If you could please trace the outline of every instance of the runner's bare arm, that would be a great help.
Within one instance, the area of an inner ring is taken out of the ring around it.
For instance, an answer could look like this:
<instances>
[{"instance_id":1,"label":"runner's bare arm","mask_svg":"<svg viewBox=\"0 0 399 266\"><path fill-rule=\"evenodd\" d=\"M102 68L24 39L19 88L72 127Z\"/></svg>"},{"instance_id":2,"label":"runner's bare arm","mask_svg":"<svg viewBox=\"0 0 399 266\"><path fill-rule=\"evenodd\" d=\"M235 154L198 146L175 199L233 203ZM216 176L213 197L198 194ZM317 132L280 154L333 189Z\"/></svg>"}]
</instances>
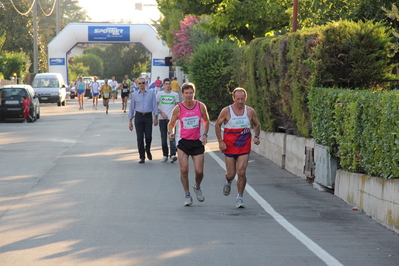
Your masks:
<instances>
[{"instance_id":1,"label":"runner's bare arm","mask_svg":"<svg viewBox=\"0 0 399 266\"><path fill-rule=\"evenodd\" d=\"M168 124L168 128L169 139L172 140L175 138L175 128L179 114L180 114L180 108L177 104L177 106L175 106L172 112L172 115Z\"/></svg>"},{"instance_id":2,"label":"runner's bare arm","mask_svg":"<svg viewBox=\"0 0 399 266\"><path fill-rule=\"evenodd\" d=\"M258 145L260 142L259 136L260 134L260 130L261 126L257 117L256 112L253 108L249 108L249 115L251 122L253 126L255 136L254 136L253 140L254 144Z\"/></svg>"},{"instance_id":3,"label":"runner's bare arm","mask_svg":"<svg viewBox=\"0 0 399 266\"><path fill-rule=\"evenodd\" d=\"M202 139L202 144L206 146L207 140L209 128L209 115L206 108L205 104L201 103L200 108L201 111L204 128Z\"/></svg>"},{"instance_id":4,"label":"runner's bare arm","mask_svg":"<svg viewBox=\"0 0 399 266\"><path fill-rule=\"evenodd\" d=\"M224 150L227 148L225 143L224 143L221 130L221 126L224 122L226 119L228 112L228 108L226 107L224 108L223 108L218 117L215 123L215 132L219 145L219 149L223 151Z\"/></svg>"}]
</instances>

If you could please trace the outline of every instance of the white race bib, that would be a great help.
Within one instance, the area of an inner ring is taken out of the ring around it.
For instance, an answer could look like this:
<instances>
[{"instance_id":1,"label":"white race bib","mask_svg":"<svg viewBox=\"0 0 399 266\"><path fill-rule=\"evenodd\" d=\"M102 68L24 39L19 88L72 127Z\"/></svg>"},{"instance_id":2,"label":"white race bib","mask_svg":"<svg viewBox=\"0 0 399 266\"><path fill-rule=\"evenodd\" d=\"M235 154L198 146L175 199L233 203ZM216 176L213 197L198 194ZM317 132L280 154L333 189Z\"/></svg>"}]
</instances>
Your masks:
<instances>
[{"instance_id":1,"label":"white race bib","mask_svg":"<svg viewBox=\"0 0 399 266\"><path fill-rule=\"evenodd\" d=\"M109 93L104 93L104 97L107 98L109 97Z\"/></svg>"},{"instance_id":2,"label":"white race bib","mask_svg":"<svg viewBox=\"0 0 399 266\"><path fill-rule=\"evenodd\" d=\"M195 117L185 117L181 120L183 120L183 125L184 129L191 129L198 128L199 126L199 117L197 116L193 116Z\"/></svg>"}]
</instances>

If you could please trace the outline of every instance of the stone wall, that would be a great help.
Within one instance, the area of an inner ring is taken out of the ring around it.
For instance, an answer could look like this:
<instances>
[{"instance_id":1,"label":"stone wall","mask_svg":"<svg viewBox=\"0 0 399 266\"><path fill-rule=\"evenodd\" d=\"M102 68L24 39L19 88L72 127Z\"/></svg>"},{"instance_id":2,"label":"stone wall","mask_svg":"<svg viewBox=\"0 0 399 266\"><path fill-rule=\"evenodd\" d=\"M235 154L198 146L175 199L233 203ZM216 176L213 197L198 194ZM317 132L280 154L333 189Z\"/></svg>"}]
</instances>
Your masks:
<instances>
[{"instance_id":1,"label":"stone wall","mask_svg":"<svg viewBox=\"0 0 399 266\"><path fill-rule=\"evenodd\" d=\"M386 180L382 178L372 177L365 175L337 170L334 178L335 182L335 189L334 194L345 201L355 206L362 211L391 229L399 233L399 179ZM305 179L307 179L303 173L305 162L305 147L315 147L315 143L313 139L307 139L281 133L260 132L260 145L252 145L252 150L274 162L274 163L296 175Z\"/></svg>"}]
</instances>

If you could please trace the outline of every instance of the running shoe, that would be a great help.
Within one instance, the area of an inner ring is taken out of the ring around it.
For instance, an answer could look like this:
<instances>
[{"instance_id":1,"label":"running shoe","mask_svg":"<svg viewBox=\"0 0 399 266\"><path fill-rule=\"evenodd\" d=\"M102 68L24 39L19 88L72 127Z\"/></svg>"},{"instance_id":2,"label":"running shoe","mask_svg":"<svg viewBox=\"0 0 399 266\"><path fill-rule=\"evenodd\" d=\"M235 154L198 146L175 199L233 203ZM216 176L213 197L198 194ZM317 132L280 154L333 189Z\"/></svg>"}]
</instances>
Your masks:
<instances>
[{"instance_id":1,"label":"running shoe","mask_svg":"<svg viewBox=\"0 0 399 266\"><path fill-rule=\"evenodd\" d=\"M167 156L163 156L163 158L161 160L162 163L167 162L168 158Z\"/></svg>"},{"instance_id":2,"label":"running shoe","mask_svg":"<svg viewBox=\"0 0 399 266\"><path fill-rule=\"evenodd\" d=\"M202 202L206 199L205 198L202 194L202 193L201 189L197 189L194 185L193 188L193 189L196 195L197 200L201 202Z\"/></svg>"},{"instance_id":3,"label":"running shoe","mask_svg":"<svg viewBox=\"0 0 399 266\"><path fill-rule=\"evenodd\" d=\"M178 156L172 155L170 158L170 163L172 163L176 162L178 158L176 157Z\"/></svg>"},{"instance_id":4,"label":"running shoe","mask_svg":"<svg viewBox=\"0 0 399 266\"><path fill-rule=\"evenodd\" d=\"M226 197L227 196L230 194L231 188L231 183L230 183L226 180L224 185L223 188L223 193Z\"/></svg>"},{"instance_id":5,"label":"running shoe","mask_svg":"<svg viewBox=\"0 0 399 266\"><path fill-rule=\"evenodd\" d=\"M245 205L242 198L237 198L236 201L236 208L245 208Z\"/></svg>"},{"instance_id":6,"label":"running shoe","mask_svg":"<svg viewBox=\"0 0 399 266\"><path fill-rule=\"evenodd\" d=\"M191 196L186 196L185 199L184 206L191 206L193 204L193 200Z\"/></svg>"}]
</instances>

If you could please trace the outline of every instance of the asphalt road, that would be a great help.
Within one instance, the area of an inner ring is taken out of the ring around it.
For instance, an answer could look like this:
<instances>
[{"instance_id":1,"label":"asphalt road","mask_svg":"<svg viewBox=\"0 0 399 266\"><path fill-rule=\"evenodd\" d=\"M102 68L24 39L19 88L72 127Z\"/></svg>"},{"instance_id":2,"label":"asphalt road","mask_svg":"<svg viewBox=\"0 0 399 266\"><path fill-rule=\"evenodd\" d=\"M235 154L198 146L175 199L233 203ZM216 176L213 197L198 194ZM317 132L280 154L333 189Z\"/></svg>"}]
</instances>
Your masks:
<instances>
[{"instance_id":1,"label":"asphalt road","mask_svg":"<svg viewBox=\"0 0 399 266\"><path fill-rule=\"evenodd\" d=\"M85 103L86 110L78 111L77 99L68 101L66 108L46 103L41 106L41 119L34 123L24 123L9 121L0 123L0 266L23 265L129 265L269 265L273 266L308 265L388 266L399 265L399 236L331 194L313 189L312 185L282 169L263 157L254 153L250 156L247 191L244 195L245 209L235 209L236 186L234 181L230 197L223 196L224 169L223 156L218 149L213 127L211 127L205 160L205 177L201 187L206 200L202 204L195 199L192 207L183 207L184 195L180 182L178 164L162 163L159 128L154 126L152 151L154 159L138 165L135 133L128 130L127 116L122 112L120 100L111 104L108 116L103 107L93 110L89 101ZM190 180L192 186L193 174L191 165Z\"/></svg>"}]
</instances>

